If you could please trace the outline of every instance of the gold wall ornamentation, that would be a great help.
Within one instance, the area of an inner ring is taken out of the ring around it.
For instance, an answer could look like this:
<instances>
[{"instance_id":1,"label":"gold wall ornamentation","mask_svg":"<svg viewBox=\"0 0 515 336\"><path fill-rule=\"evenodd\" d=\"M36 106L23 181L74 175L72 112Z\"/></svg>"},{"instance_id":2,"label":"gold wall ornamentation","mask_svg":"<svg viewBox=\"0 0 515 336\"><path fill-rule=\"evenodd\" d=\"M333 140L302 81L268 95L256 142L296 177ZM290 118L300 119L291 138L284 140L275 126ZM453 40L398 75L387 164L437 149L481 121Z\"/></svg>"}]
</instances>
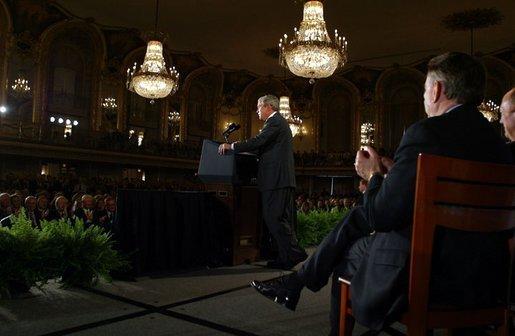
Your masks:
<instances>
[{"instance_id":1,"label":"gold wall ornamentation","mask_svg":"<svg viewBox=\"0 0 515 336\"><path fill-rule=\"evenodd\" d=\"M219 119L217 108L220 104L222 93L224 76L220 68L212 66L204 66L193 71L186 77L183 87L183 98L181 109L181 127L186 141L198 142L203 138L212 138L216 137L217 129L217 123Z\"/></svg>"},{"instance_id":2,"label":"gold wall ornamentation","mask_svg":"<svg viewBox=\"0 0 515 336\"><path fill-rule=\"evenodd\" d=\"M4 0L0 0L0 105L4 105L6 101L7 91L7 64L9 52L12 46L13 37L12 32L13 29L11 16L8 5Z\"/></svg>"},{"instance_id":3,"label":"gold wall ornamentation","mask_svg":"<svg viewBox=\"0 0 515 336\"><path fill-rule=\"evenodd\" d=\"M57 23L51 26L44 31L39 38L40 48L36 61L37 67L36 79L34 85L34 98L33 119L42 127L47 124L49 101L50 83L52 60L55 55L52 54L53 50L58 47L66 44L66 38L72 38L70 47L73 48L74 39L78 39L78 34L82 34L90 39L92 47L90 51L91 59L89 66L85 71L84 75L89 77L88 83L89 89L85 88L89 93L89 97L83 99L89 99L89 116L84 124L89 124L88 130L98 131L100 127L99 119L100 105L96 103L100 101L100 85L101 73L105 66L106 54L106 47L104 37L98 27L83 20L65 20ZM76 50L78 58L85 51Z\"/></svg>"},{"instance_id":4,"label":"gold wall ornamentation","mask_svg":"<svg viewBox=\"0 0 515 336\"><path fill-rule=\"evenodd\" d=\"M262 126L256 115L256 98L268 93L289 96L292 114L300 116L308 132L307 136L294 138L294 148L301 151L324 150L332 146L327 130L336 135L340 129L348 133L338 146L351 149L358 149L360 123L371 122L376 126L375 134L376 146L394 150L405 126L425 116L422 103L423 84L425 77L423 73L427 59L409 66L395 66L385 69L351 66L327 79L321 80L312 86L303 79L292 76L278 77L257 75L247 70L231 70L211 65L200 53L163 50L168 64L172 59L184 78L177 94L150 106L145 99L137 101L124 87L126 70L136 61L142 62L146 45L138 32L132 29L100 26L91 20L80 20L51 3L48 7L45 2L0 0L0 105L6 103L14 113L5 116L6 120L17 115L22 126L17 134L28 134L30 128L42 140L48 130L49 95L53 73L52 62L62 45L75 49L77 57L87 57L87 89L81 98L88 107L80 124L81 130L107 132L115 129L121 132L128 132L128 126L148 129L154 140L169 141L168 115L172 110L181 113L180 127L173 130L180 132L180 140L188 142L197 142L204 138L222 139L220 134L227 121L241 124L241 129L231 136L231 140L246 139L256 134ZM513 52L510 48L482 58L487 70L487 98L497 100L515 83L515 71L513 67ZM32 96L16 102L6 89L18 72L24 72L30 84ZM116 121L107 120L101 104L104 97L114 97L117 102ZM73 38L75 31L90 42L84 44ZM143 110L137 118L132 118L130 114L139 108ZM321 124L331 126L322 133ZM16 20L11 19L16 12ZM65 40L66 34L72 38Z\"/></svg>"},{"instance_id":5,"label":"gold wall ornamentation","mask_svg":"<svg viewBox=\"0 0 515 336\"><path fill-rule=\"evenodd\" d=\"M415 69L406 67L393 67L383 72L377 81L375 90L378 107L376 123L377 145L391 152L396 149L402 136L404 131L413 123L425 117L423 105L423 98L425 75Z\"/></svg>"},{"instance_id":6,"label":"gold wall ornamentation","mask_svg":"<svg viewBox=\"0 0 515 336\"><path fill-rule=\"evenodd\" d=\"M315 147L317 151L323 150L327 151L331 149L331 145L329 143L333 137L339 136L338 131L339 128L348 130L348 135L341 139L342 143L338 145L339 150L352 150L358 147L357 145L359 132L360 112L360 91L353 83L343 78L335 77L316 81L313 91L313 95L316 125L314 132L315 141ZM341 121L341 125L335 124L335 119ZM331 114L341 113L341 115L331 115ZM338 104L343 104L346 106L338 106Z\"/></svg>"}]
</instances>

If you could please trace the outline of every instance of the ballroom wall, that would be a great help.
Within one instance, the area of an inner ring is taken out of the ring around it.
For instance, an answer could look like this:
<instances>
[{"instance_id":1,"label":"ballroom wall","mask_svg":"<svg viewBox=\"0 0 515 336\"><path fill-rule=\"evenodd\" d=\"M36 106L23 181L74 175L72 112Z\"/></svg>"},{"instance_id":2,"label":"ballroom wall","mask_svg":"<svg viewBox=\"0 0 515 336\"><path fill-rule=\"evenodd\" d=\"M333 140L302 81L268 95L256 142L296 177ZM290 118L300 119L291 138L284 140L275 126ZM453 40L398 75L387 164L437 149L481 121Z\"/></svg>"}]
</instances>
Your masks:
<instances>
[{"instance_id":1,"label":"ballroom wall","mask_svg":"<svg viewBox=\"0 0 515 336\"><path fill-rule=\"evenodd\" d=\"M72 17L45 1L28 1L0 0L0 103L8 107L8 112L1 116L0 136L41 138L50 137L57 127L49 122L51 116L77 120L79 124L73 130L74 134L86 137L116 131L126 134L131 130L144 133L146 139L167 142L177 133L181 142L196 144L207 138L221 139L221 132L228 122L241 123L242 129L233 135L233 139L243 139L256 134L261 127L255 112L256 98L267 93L290 96L292 113L302 118L306 134L294 138L295 151L335 152L354 151L359 147L360 124L371 121L376 127L374 136L377 146L390 151L395 149L404 131L409 125L425 116L422 96L427 58L409 66L392 65L388 68L371 68L349 65L342 71L328 79L319 80L312 86L304 78L260 76L245 70L228 70L208 63L209 55L170 50L165 43L165 58L176 66L181 75L180 88L176 94L151 104L125 88L127 69L135 62L141 63L145 50L145 42L136 30L101 26L90 20L83 20ZM515 84L514 48L496 54L482 56L488 75L487 97L499 102L503 93ZM11 89L14 79L21 77L27 79L31 88L30 95L18 96ZM180 127L172 125L168 118L172 110L181 113ZM116 98L117 109L105 109L101 105L105 98Z\"/></svg>"}]
</instances>

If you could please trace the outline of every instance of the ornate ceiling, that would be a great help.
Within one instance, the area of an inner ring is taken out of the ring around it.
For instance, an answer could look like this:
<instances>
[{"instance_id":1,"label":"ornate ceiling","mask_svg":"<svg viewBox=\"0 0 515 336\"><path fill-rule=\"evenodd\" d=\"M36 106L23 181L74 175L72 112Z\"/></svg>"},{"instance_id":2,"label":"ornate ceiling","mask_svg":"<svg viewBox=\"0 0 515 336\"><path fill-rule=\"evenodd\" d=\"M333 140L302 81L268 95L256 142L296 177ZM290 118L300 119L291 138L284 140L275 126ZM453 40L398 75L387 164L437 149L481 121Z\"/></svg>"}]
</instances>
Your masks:
<instances>
[{"instance_id":1,"label":"ornate ceiling","mask_svg":"<svg viewBox=\"0 0 515 336\"><path fill-rule=\"evenodd\" d=\"M394 63L407 64L449 50L469 51L469 34L465 32L452 32L445 29L440 22L443 17L453 12L477 8L495 7L505 16L500 25L475 32L475 49L486 54L507 47L513 47L515 26L515 6L512 0L436 0L432 1L414 0L410 1L400 0L387 1L367 0L356 1L346 0L324 0L326 22L330 31L336 29L349 40L350 64L384 67ZM283 74L283 69L277 65L277 61L264 53L264 49L275 48L280 37L285 33L291 34L294 26L298 26L302 13L302 1L284 0L165 0L160 3L160 29L170 35L168 46L174 50L200 52L209 63L235 69L247 69L258 74ZM126 0L122 2L111 0L55 0L65 9L73 15L83 18L93 18L97 24L150 30L154 23L154 0Z\"/></svg>"}]
</instances>

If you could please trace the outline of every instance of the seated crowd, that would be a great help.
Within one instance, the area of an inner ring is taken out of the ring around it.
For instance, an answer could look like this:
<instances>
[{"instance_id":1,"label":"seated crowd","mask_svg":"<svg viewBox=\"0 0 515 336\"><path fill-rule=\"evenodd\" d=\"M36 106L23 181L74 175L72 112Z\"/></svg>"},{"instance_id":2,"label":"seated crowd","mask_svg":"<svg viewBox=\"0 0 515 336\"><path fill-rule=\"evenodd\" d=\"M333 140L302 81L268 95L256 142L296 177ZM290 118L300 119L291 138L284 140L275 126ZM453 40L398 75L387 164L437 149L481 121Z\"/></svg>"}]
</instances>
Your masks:
<instances>
[{"instance_id":1,"label":"seated crowd","mask_svg":"<svg viewBox=\"0 0 515 336\"><path fill-rule=\"evenodd\" d=\"M52 198L48 191L41 191L34 195L27 195L21 191L17 191L13 194L5 193L0 193L0 226L11 226L11 216L20 214L23 209L27 217L31 220L33 227L41 227L41 221L81 219L86 226L95 225L101 226L108 230L112 229L116 212L116 199L112 196L105 194L98 194L94 196L80 192L75 193L69 200L62 192L56 192Z\"/></svg>"},{"instance_id":2,"label":"seated crowd","mask_svg":"<svg viewBox=\"0 0 515 336\"><path fill-rule=\"evenodd\" d=\"M350 210L352 208L362 204L363 200L363 194L366 190L367 186L367 180L361 179L359 183L358 191L341 195L330 195L326 192L316 193L309 195L306 193L301 193L297 195L296 202L296 208L299 213L308 213L313 211L324 212L337 212Z\"/></svg>"},{"instance_id":3,"label":"seated crowd","mask_svg":"<svg viewBox=\"0 0 515 336\"><path fill-rule=\"evenodd\" d=\"M312 149L310 152L304 151L298 151L294 153L295 167L346 167L353 166L355 157L355 151L350 151L328 152L322 151L316 152ZM393 157L393 153L391 153L381 148L377 151L383 156Z\"/></svg>"},{"instance_id":4,"label":"seated crowd","mask_svg":"<svg viewBox=\"0 0 515 336\"><path fill-rule=\"evenodd\" d=\"M41 220L70 219L78 218L83 220L84 224L88 226L93 224L102 226L108 230L112 229L116 212L116 193L118 189L139 189L178 190L199 190L200 186L187 180L176 181L174 180L149 182L125 178L118 180L106 177L99 177L88 179L71 176L65 177L38 176L32 177L28 176L20 177L10 174L0 181L0 226L10 226L10 216L19 214L21 209L25 209L26 216L33 222L34 227L39 227Z\"/></svg>"},{"instance_id":5,"label":"seated crowd","mask_svg":"<svg viewBox=\"0 0 515 336\"><path fill-rule=\"evenodd\" d=\"M304 194L300 194L296 199L297 211L303 213L308 213L313 211L326 212L336 212L349 210L356 205L357 199L356 195L337 195L329 196L317 195L313 195L309 197Z\"/></svg>"}]
</instances>

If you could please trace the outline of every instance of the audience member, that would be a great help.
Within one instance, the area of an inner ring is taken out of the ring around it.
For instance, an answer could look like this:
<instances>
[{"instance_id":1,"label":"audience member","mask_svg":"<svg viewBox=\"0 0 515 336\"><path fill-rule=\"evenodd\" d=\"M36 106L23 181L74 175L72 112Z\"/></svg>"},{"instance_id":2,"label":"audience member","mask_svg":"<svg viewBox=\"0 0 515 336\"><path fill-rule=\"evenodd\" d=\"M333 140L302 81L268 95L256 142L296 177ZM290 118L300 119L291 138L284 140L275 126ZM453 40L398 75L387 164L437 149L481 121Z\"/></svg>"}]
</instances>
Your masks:
<instances>
[{"instance_id":1,"label":"audience member","mask_svg":"<svg viewBox=\"0 0 515 336\"><path fill-rule=\"evenodd\" d=\"M69 204L68 199L64 196L61 195L56 197L53 203L53 207L50 214L49 219L52 220L67 220L71 217L69 214Z\"/></svg>"},{"instance_id":2,"label":"audience member","mask_svg":"<svg viewBox=\"0 0 515 336\"><path fill-rule=\"evenodd\" d=\"M41 193L37 196L37 207L36 212L39 223L43 220L49 220L50 213L50 209L48 207L48 198L45 192Z\"/></svg>"},{"instance_id":3,"label":"audience member","mask_svg":"<svg viewBox=\"0 0 515 336\"><path fill-rule=\"evenodd\" d=\"M98 221L99 223L98 224L102 226L108 230L111 231L113 230L115 217L116 213L116 201L114 197L108 196L105 199L105 208L102 213L97 214Z\"/></svg>"},{"instance_id":4,"label":"audience member","mask_svg":"<svg viewBox=\"0 0 515 336\"><path fill-rule=\"evenodd\" d=\"M102 195L98 194L94 196L96 206L95 210L101 212L105 210L105 195Z\"/></svg>"},{"instance_id":5,"label":"audience member","mask_svg":"<svg viewBox=\"0 0 515 336\"><path fill-rule=\"evenodd\" d=\"M22 199L20 195L16 193L10 196L11 208L11 213L17 215L19 215L22 208Z\"/></svg>"},{"instance_id":6,"label":"audience member","mask_svg":"<svg viewBox=\"0 0 515 336\"><path fill-rule=\"evenodd\" d=\"M95 200L92 195L86 194L84 195L83 195L81 199L82 207L78 209L75 210L74 214L76 218L81 219L86 227L87 227L93 224L95 220L94 216L95 212Z\"/></svg>"},{"instance_id":7,"label":"audience member","mask_svg":"<svg viewBox=\"0 0 515 336\"><path fill-rule=\"evenodd\" d=\"M7 193L1 193L0 196L0 219L4 218L10 215L11 213L11 204L10 195Z\"/></svg>"},{"instance_id":8,"label":"audience member","mask_svg":"<svg viewBox=\"0 0 515 336\"><path fill-rule=\"evenodd\" d=\"M364 179L360 179L359 182L358 188L359 192L360 193L358 198L355 203L357 207L358 206L363 205L363 201L364 195L367 189L368 181Z\"/></svg>"},{"instance_id":9,"label":"audience member","mask_svg":"<svg viewBox=\"0 0 515 336\"><path fill-rule=\"evenodd\" d=\"M328 283L329 278L333 275L331 305L331 334L337 334L339 310L338 276L352 280L351 291L353 314L359 323L375 330L380 330L396 319L407 306L407 269L409 258L417 160L420 152L470 160L501 163L512 163L511 154L488 122L476 108L484 98L486 75L483 65L474 57L461 53L448 53L429 60L424 96L424 105L428 118L415 123L406 131L396 152L394 163L384 178L382 159L370 146L356 154L356 173L369 182L362 207L355 207L345 219L334 228L298 272L268 282L254 281L250 284L261 294L288 309L295 310L302 289L306 287L313 291L318 291ZM469 235L447 230L438 235L439 246L433 255L431 297L433 302L459 306L492 304L506 298L503 286L504 278L499 274L505 266L507 251L506 237L495 235Z\"/></svg>"},{"instance_id":10,"label":"audience member","mask_svg":"<svg viewBox=\"0 0 515 336\"><path fill-rule=\"evenodd\" d=\"M515 159L515 88L513 88L503 96L501 105L500 109L501 113L501 118L500 122L503 124L504 128L505 135L511 142L508 144L511 150L513 156ZM510 292L510 302L513 310L515 307L515 257L512 260L512 280ZM511 241L511 245L515 244L515 237Z\"/></svg>"},{"instance_id":11,"label":"audience member","mask_svg":"<svg viewBox=\"0 0 515 336\"><path fill-rule=\"evenodd\" d=\"M512 152L515 157L515 88L513 88L503 96L501 105L500 109L501 113L501 118L500 122L503 124L504 128L505 136L511 141L510 145Z\"/></svg>"},{"instance_id":12,"label":"audience member","mask_svg":"<svg viewBox=\"0 0 515 336\"><path fill-rule=\"evenodd\" d=\"M40 225L39 221L36 214L37 201L36 197L32 196L26 196L24 204L27 218L31 220L33 227L39 227Z\"/></svg>"}]
</instances>

